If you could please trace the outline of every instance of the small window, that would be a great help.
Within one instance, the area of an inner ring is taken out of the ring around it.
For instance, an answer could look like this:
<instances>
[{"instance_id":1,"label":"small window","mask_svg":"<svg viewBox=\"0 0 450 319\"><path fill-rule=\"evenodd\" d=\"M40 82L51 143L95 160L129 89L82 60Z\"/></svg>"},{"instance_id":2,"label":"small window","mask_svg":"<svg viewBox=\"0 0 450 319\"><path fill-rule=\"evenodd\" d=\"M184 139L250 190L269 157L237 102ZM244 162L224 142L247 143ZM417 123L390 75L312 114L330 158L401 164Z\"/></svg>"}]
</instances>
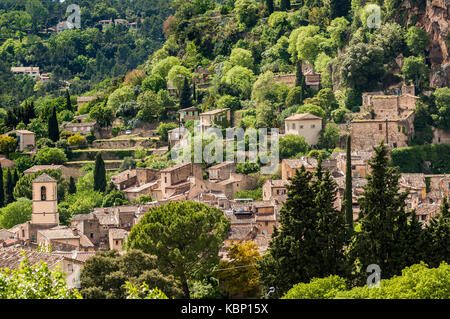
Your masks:
<instances>
[{"instance_id":1,"label":"small window","mask_svg":"<svg viewBox=\"0 0 450 319\"><path fill-rule=\"evenodd\" d=\"M292 125L292 129L294 129L295 131L296 126L294 122Z\"/></svg>"},{"instance_id":2,"label":"small window","mask_svg":"<svg viewBox=\"0 0 450 319\"><path fill-rule=\"evenodd\" d=\"M91 239L95 236L94 235L93 233L90 233L90 237Z\"/></svg>"},{"instance_id":3,"label":"small window","mask_svg":"<svg viewBox=\"0 0 450 319\"><path fill-rule=\"evenodd\" d=\"M41 200L44 201L46 200L46 188L47 187L43 186L41 188Z\"/></svg>"},{"instance_id":4,"label":"small window","mask_svg":"<svg viewBox=\"0 0 450 319\"><path fill-rule=\"evenodd\" d=\"M116 245L119 245L119 241L117 239L116 241Z\"/></svg>"},{"instance_id":5,"label":"small window","mask_svg":"<svg viewBox=\"0 0 450 319\"><path fill-rule=\"evenodd\" d=\"M303 125L300 125L299 128L302 129L303 129Z\"/></svg>"},{"instance_id":6,"label":"small window","mask_svg":"<svg viewBox=\"0 0 450 319\"><path fill-rule=\"evenodd\" d=\"M265 226L268 226L268 221L265 221Z\"/></svg>"},{"instance_id":7,"label":"small window","mask_svg":"<svg viewBox=\"0 0 450 319\"><path fill-rule=\"evenodd\" d=\"M312 123L311 128L315 128L315 124L313 124Z\"/></svg>"},{"instance_id":8,"label":"small window","mask_svg":"<svg viewBox=\"0 0 450 319\"><path fill-rule=\"evenodd\" d=\"M379 130L382 130L382 124L379 124Z\"/></svg>"},{"instance_id":9,"label":"small window","mask_svg":"<svg viewBox=\"0 0 450 319\"><path fill-rule=\"evenodd\" d=\"M73 272L73 265L72 264L68 264L67 268L68 266L68 271L69 273Z\"/></svg>"}]
</instances>

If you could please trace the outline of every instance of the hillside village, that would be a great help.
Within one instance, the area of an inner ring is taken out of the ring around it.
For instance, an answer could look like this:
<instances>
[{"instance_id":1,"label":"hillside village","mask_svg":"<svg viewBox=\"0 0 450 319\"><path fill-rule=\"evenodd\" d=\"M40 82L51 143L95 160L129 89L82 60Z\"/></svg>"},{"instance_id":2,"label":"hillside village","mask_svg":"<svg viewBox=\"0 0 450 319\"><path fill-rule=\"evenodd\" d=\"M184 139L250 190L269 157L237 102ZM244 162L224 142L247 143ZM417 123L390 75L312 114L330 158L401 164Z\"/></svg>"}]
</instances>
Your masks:
<instances>
[{"instance_id":1,"label":"hillside village","mask_svg":"<svg viewBox=\"0 0 450 319\"><path fill-rule=\"evenodd\" d=\"M71 79L63 80L57 94L25 99L20 105L1 113L0 164L2 169L0 227L0 268L19 269L23 249L32 265L44 260L52 269L60 265L69 288L81 288L80 277L85 263L98 253L114 250L121 256L127 255L130 234L149 212L170 203L187 201L204 204L221 211L230 224L219 250L219 258L229 262L228 250L236 243L253 242L261 257L270 251L273 238L279 232L293 181L302 169L316 176L318 170L328 171L337 188L332 208L342 213L346 208L346 194L351 194L350 204L354 222L359 224L366 189L377 147L384 144L388 151L389 166L399 169L398 194L407 192L404 202L407 212L413 211L423 230L438 218L450 190L450 58L447 45L450 3L426 0L426 11L411 23L411 1L404 1L399 11L406 12L407 26L425 30L429 40L418 53L404 43L401 50L386 47L379 60L375 55L368 57L386 69L386 73L373 79L343 79L340 66L351 46L365 37L377 38L378 31L365 29L359 20L342 21L344 15L322 22L313 19L322 7L303 22L302 1L290 1L290 7L267 14L266 1L238 0L232 4L215 4L199 13L198 9L180 6L164 22L165 45L153 52L145 62L125 74L99 83L87 92L75 93ZM248 147L244 153L245 162L225 159L213 163L189 161L179 162L172 158L173 150L188 149L189 159L194 158L188 139L197 128L203 135L200 143L202 152L211 138L207 133L214 127L223 133L228 129L277 128L280 147L278 169L272 174L261 174L261 159L251 162ZM10 68L11 73L31 77L38 87L52 81L52 72L40 73L43 69L36 64ZM142 21L107 17L98 21L100 33L123 27L132 33L142 27ZM405 67L409 58L433 53L433 58L425 59L426 77L410 76ZM394 15L383 23L387 36L399 41L395 32L399 16ZM60 22L46 29L50 37L77 31ZM320 48L313 55L299 44L290 44L296 36L314 42ZM342 32L337 43L333 36L336 29L355 28L357 24L359 35ZM431 30L423 23L432 19L437 26ZM245 14L255 17L253 22L243 19ZM176 26L185 23L184 31Z\"/></svg>"}]
</instances>

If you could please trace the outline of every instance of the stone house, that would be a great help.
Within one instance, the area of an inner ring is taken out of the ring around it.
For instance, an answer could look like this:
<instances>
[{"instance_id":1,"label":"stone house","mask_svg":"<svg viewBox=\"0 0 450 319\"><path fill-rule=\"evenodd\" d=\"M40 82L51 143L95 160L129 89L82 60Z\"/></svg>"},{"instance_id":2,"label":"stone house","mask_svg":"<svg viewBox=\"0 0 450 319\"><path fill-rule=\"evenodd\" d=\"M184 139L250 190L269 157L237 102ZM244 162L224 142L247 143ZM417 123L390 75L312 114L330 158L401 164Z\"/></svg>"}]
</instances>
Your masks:
<instances>
[{"instance_id":1,"label":"stone house","mask_svg":"<svg viewBox=\"0 0 450 319\"><path fill-rule=\"evenodd\" d=\"M52 250L71 251L75 250L78 251L94 251L94 244L82 233L78 229L65 226L57 226L51 229L41 230L37 231L37 243L44 246L48 247L52 247Z\"/></svg>"},{"instance_id":2,"label":"stone house","mask_svg":"<svg viewBox=\"0 0 450 319\"><path fill-rule=\"evenodd\" d=\"M160 187L161 191L162 199L167 199L172 196L189 190L191 184L189 181L190 177L193 177L197 179L202 180L203 178L202 169L199 165L191 163L181 163L165 169L160 171Z\"/></svg>"},{"instance_id":3,"label":"stone house","mask_svg":"<svg viewBox=\"0 0 450 319\"><path fill-rule=\"evenodd\" d=\"M27 130L21 129L17 130L13 130L2 135L7 136L11 136L11 135L16 137L18 141L18 150L22 152L22 151L29 150L33 149L35 146L35 134L32 132Z\"/></svg>"},{"instance_id":4,"label":"stone house","mask_svg":"<svg viewBox=\"0 0 450 319\"><path fill-rule=\"evenodd\" d=\"M303 114L294 114L284 120L285 124L285 134L299 135L304 137L306 142L310 145L317 145L319 141L320 133L322 129L322 119L319 117L308 113Z\"/></svg>"},{"instance_id":5,"label":"stone house","mask_svg":"<svg viewBox=\"0 0 450 319\"><path fill-rule=\"evenodd\" d=\"M52 255L57 256L61 256L64 258L61 264L61 269L66 275L65 279L67 284L68 288L75 288L79 289L81 286L80 278L81 272L87 260L95 255L95 252L76 251L68 252L60 251L56 251L51 253Z\"/></svg>"},{"instance_id":6,"label":"stone house","mask_svg":"<svg viewBox=\"0 0 450 319\"><path fill-rule=\"evenodd\" d=\"M82 173L83 172L79 170L74 168L67 167L63 165L56 165L53 164L49 165L35 165L24 171L24 175L28 175L33 174L37 172L50 169L53 170L57 170L61 171L61 177L69 181L70 177L74 177L76 180Z\"/></svg>"},{"instance_id":7,"label":"stone house","mask_svg":"<svg viewBox=\"0 0 450 319\"><path fill-rule=\"evenodd\" d=\"M212 166L207 170L209 175L209 179L212 180L225 180L229 178L230 178L231 174L235 172L236 168L236 166L235 162L231 161L227 161L222 163Z\"/></svg>"},{"instance_id":8,"label":"stone house","mask_svg":"<svg viewBox=\"0 0 450 319\"><path fill-rule=\"evenodd\" d=\"M121 229L110 229L109 232L109 248L112 250L123 251L123 247L125 243L128 236L128 231Z\"/></svg>"},{"instance_id":9,"label":"stone house","mask_svg":"<svg viewBox=\"0 0 450 319\"><path fill-rule=\"evenodd\" d=\"M155 180L144 184L139 184L133 187L128 188L124 190L123 191L127 197L128 201L131 202L138 199L141 195L148 195L152 196L152 199L157 200L161 197L160 192L158 191L160 188L160 182L159 180Z\"/></svg>"},{"instance_id":10,"label":"stone house","mask_svg":"<svg viewBox=\"0 0 450 319\"><path fill-rule=\"evenodd\" d=\"M205 132L208 128L215 126L219 123L224 123L225 125L225 121L229 124L225 126L229 126L231 123L231 113L229 108L225 108L223 109L217 109L206 112L200 114L200 126L201 132Z\"/></svg>"},{"instance_id":11,"label":"stone house","mask_svg":"<svg viewBox=\"0 0 450 319\"><path fill-rule=\"evenodd\" d=\"M287 187L290 183L290 181L284 179L278 180L274 180L268 179L264 184L262 188L263 196L263 200L265 201L269 201L275 198L279 198L283 197L286 198L287 194Z\"/></svg>"},{"instance_id":12,"label":"stone house","mask_svg":"<svg viewBox=\"0 0 450 319\"><path fill-rule=\"evenodd\" d=\"M105 250L109 249L110 245L110 230L115 229L121 229L129 233L136 222L136 216L147 211L150 206L145 205L143 206L120 206L104 208L95 208L90 214L81 214L72 216L71 226L87 237L94 245L96 249Z\"/></svg>"},{"instance_id":13,"label":"stone house","mask_svg":"<svg viewBox=\"0 0 450 319\"><path fill-rule=\"evenodd\" d=\"M111 182L116 186L118 190L123 190L133 186L137 183L137 171L134 169L128 169L124 171L115 175L111 176Z\"/></svg>"},{"instance_id":14,"label":"stone house","mask_svg":"<svg viewBox=\"0 0 450 319\"><path fill-rule=\"evenodd\" d=\"M0 164L2 168L13 168L15 164L14 161L10 160L5 157L5 155L0 155Z\"/></svg>"},{"instance_id":15,"label":"stone house","mask_svg":"<svg viewBox=\"0 0 450 319\"><path fill-rule=\"evenodd\" d=\"M254 241L259 248L260 253L267 250L273 231L273 227L278 224L278 219L271 202L263 201L251 202L236 201L231 203L231 208L224 211L226 217L230 220L231 224L230 230L224 243L224 247L226 247L237 241Z\"/></svg>"},{"instance_id":16,"label":"stone house","mask_svg":"<svg viewBox=\"0 0 450 319\"><path fill-rule=\"evenodd\" d=\"M424 226L429 223L430 219L431 219L440 213L440 205L436 203L428 204L430 203L421 203L415 208L416 212L416 215L418 219Z\"/></svg>"},{"instance_id":17,"label":"stone house","mask_svg":"<svg viewBox=\"0 0 450 319\"><path fill-rule=\"evenodd\" d=\"M65 127L65 130L76 133L78 133L81 135L88 135L93 131L97 131L98 127L98 125L96 121L91 121L93 122L72 123L67 123Z\"/></svg>"},{"instance_id":18,"label":"stone house","mask_svg":"<svg viewBox=\"0 0 450 319\"><path fill-rule=\"evenodd\" d=\"M225 194L219 191L215 191L209 190L208 192L204 192L200 193L196 196L191 199L193 201L201 202L208 206L213 207L224 210L225 209L230 209L230 201Z\"/></svg>"},{"instance_id":19,"label":"stone house","mask_svg":"<svg viewBox=\"0 0 450 319\"><path fill-rule=\"evenodd\" d=\"M176 145L181 141L182 141L184 137L188 134L190 134L189 130L184 127L178 127L168 131L168 138L170 147L172 148ZM181 145L179 146L183 146L185 145Z\"/></svg>"},{"instance_id":20,"label":"stone house","mask_svg":"<svg viewBox=\"0 0 450 319\"><path fill-rule=\"evenodd\" d=\"M248 175L235 173L231 173L229 178L225 180L218 180L215 182L211 181L210 183L206 184L206 188L215 191L221 192L225 194L229 199L233 198L236 192L244 190L248 190L254 188L255 181L254 177Z\"/></svg>"},{"instance_id":21,"label":"stone house","mask_svg":"<svg viewBox=\"0 0 450 319\"><path fill-rule=\"evenodd\" d=\"M318 164L318 160L314 158L310 157L300 157L302 158L294 159L283 159L281 163L282 175L282 180L288 180L288 179L293 177L298 169L300 169L303 165L307 171L314 172L316 169Z\"/></svg>"},{"instance_id":22,"label":"stone house","mask_svg":"<svg viewBox=\"0 0 450 319\"><path fill-rule=\"evenodd\" d=\"M282 83L286 84L286 86L290 87L294 87L295 85L296 79L296 75L295 73L292 73L288 74L275 74L274 77L274 82L278 83Z\"/></svg>"},{"instance_id":23,"label":"stone house","mask_svg":"<svg viewBox=\"0 0 450 319\"><path fill-rule=\"evenodd\" d=\"M39 79L40 75L40 68L38 67L31 66L27 67L11 67L11 72L13 73L22 74L26 74L30 76L34 80Z\"/></svg>"},{"instance_id":24,"label":"stone house","mask_svg":"<svg viewBox=\"0 0 450 319\"><path fill-rule=\"evenodd\" d=\"M450 131L446 131L442 129L437 129L439 128L432 127L433 133L433 137L432 144L450 144Z\"/></svg>"},{"instance_id":25,"label":"stone house","mask_svg":"<svg viewBox=\"0 0 450 319\"><path fill-rule=\"evenodd\" d=\"M391 149L399 147L406 147L408 142L414 133L414 127L413 123L414 119L414 113L412 110L408 115L403 118L379 120L375 119L352 120L351 125L351 134L352 150L359 151L370 151L383 140L387 146Z\"/></svg>"},{"instance_id":26,"label":"stone house","mask_svg":"<svg viewBox=\"0 0 450 319\"><path fill-rule=\"evenodd\" d=\"M191 108L187 108L179 110L179 115L180 121L184 123L189 120L200 120L200 112L198 108L196 107L189 107Z\"/></svg>"},{"instance_id":27,"label":"stone house","mask_svg":"<svg viewBox=\"0 0 450 319\"><path fill-rule=\"evenodd\" d=\"M406 191L406 188L410 190L407 200L407 207L410 209L414 209L419 206L420 203L424 201L427 195L425 178L423 173L402 173L399 181L400 191Z\"/></svg>"},{"instance_id":28,"label":"stone house","mask_svg":"<svg viewBox=\"0 0 450 319\"><path fill-rule=\"evenodd\" d=\"M372 157L375 153L372 151L357 151L351 153L351 166L352 174L353 178L364 177L370 172L370 168L368 162ZM346 172L346 152L334 152L330 157L336 159L336 165L337 169L345 174Z\"/></svg>"},{"instance_id":29,"label":"stone house","mask_svg":"<svg viewBox=\"0 0 450 319\"><path fill-rule=\"evenodd\" d=\"M98 96L78 96L77 99L77 104L78 112L82 106L86 104L99 98Z\"/></svg>"},{"instance_id":30,"label":"stone house","mask_svg":"<svg viewBox=\"0 0 450 319\"><path fill-rule=\"evenodd\" d=\"M363 104L361 108L361 112L373 113L373 119L395 119L404 117L404 115L408 114L415 109L417 101L420 97L415 96L415 90L414 86L409 86L403 85L401 95L383 95L378 92L366 92L362 94Z\"/></svg>"}]
</instances>

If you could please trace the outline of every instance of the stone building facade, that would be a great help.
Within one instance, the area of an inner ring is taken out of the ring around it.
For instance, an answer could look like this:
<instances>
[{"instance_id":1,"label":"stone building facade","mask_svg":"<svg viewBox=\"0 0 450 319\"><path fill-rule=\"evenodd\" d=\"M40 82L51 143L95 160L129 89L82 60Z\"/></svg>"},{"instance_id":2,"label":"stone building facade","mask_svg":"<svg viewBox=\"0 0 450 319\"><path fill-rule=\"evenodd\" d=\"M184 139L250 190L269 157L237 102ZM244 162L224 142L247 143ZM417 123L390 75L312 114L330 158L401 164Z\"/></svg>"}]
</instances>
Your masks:
<instances>
[{"instance_id":1,"label":"stone building facade","mask_svg":"<svg viewBox=\"0 0 450 319\"><path fill-rule=\"evenodd\" d=\"M387 146L391 149L399 147L406 147L408 142L414 133L414 127L413 123L414 119L414 112L410 112L409 115L402 119L378 120L353 120L351 124L351 134L352 150L359 151L370 151L383 140Z\"/></svg>"}]
</instances>

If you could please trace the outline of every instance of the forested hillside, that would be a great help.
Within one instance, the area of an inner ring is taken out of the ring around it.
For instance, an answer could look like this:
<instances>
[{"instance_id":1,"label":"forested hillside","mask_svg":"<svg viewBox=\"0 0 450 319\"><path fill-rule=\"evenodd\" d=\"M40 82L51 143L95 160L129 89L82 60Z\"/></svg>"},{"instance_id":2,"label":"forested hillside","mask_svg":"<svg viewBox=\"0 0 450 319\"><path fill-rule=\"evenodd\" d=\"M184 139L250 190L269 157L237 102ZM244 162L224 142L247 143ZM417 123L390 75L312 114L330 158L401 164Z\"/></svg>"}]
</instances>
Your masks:
<instances>
[{"instance_id":1,"label":"forested hillside","mask_svg":"<svg viewBox=\"0 0 450 319\"><path fill-rule=\"evenodd\" d=\"M147 59L148 55L160 47L164 39L161 26L172 10L169 1L149 0L69 1L62 2L47 0L1 0L0 5L0 58L2 62L0 66L1 76L9 80L1 83L0 91L2 107L11 107L34 94L43 95L57 91L62 86L66 86L65 81L70 81L70 87L73 92L78 93L88 90L95 84L106 78L122 75L136 67ZM40 68L41 73L51 73L51 80L33 89L33 83L20 76L13 77L8 70L10 66L34 66ZM57 34L48 30L67 19L66 8L73 3L81 7L81 28L63 31ZM131 30L126 25L112 23L103 30L99 20L124 19L131 23L136 21L136 30ZM9 87L15 88L12 92Z\"/></svg>"}]
</instances>

